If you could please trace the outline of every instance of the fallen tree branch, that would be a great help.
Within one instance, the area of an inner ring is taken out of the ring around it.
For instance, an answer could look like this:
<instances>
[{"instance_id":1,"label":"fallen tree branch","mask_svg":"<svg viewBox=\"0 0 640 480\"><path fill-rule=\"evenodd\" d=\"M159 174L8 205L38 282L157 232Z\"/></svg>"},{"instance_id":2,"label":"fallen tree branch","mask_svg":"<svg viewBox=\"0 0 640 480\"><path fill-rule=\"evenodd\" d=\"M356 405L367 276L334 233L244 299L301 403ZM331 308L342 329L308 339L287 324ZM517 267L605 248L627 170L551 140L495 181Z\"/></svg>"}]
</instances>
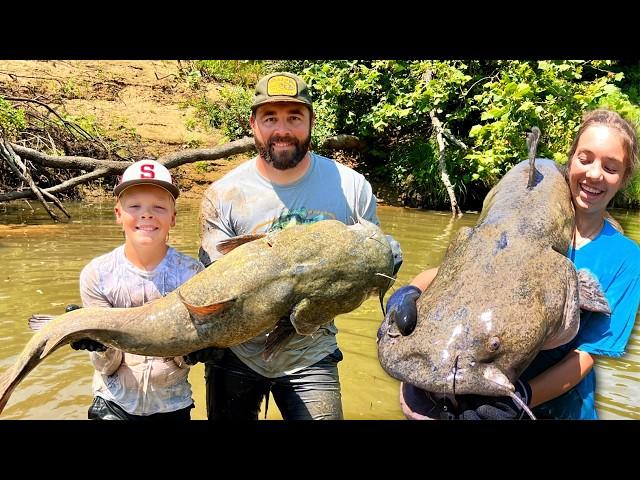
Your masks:
<instances>
[{"instance_id":1,"label":"fallen tree branch","mask_svg":"<svg viewBox=\"0 0 640 480\"><path fill-rule=\"evenodd\" d=\"M9 142L4 140L9 147L13 149L16 155L28 160L33 163L46 167L77 170L89 170L89 172L79 175L52 187L41 189L36 186L37 192L33 189L9 192L0 194L0 203L13 200L46 197L51 199L62 210L61 203L53 195L94 180L112 175L121 174L132 163L127 161L102 160L89 157L77 156L65 156L49 155L27 147ZM239 140L233 141L213 148L185 150L161 156L156 160L170 169L186 164L198 161L213 161L235 155L255 151L255 143L253 137L245 137ZM352 135L339 135L328 139L323 144L326 148L339 149L353 148L357 149L364 148L364 142Z\"/></svg>"},{"instance_id":2,"label":"fallen tree branch","mask_svg":"<svg viewBox=\"0 0 640 480\"><path fill-rule=\"evenodd\" d=\"M52 193L57 193L65 191L78 185L104 177L112 173L110 169L105 168L101 169L98 169L86 174L65 181L53 187L42 189L43 192ZM0 194L0 202L11 201L21 199L32 198L34 194L29 190L22 191L15 191L4 194Z\"/></svg>"},{"instance_id":3,"label":"fallen tree branch","mask_svg":"<svg viewBox=\"0 0 640 480\"><path fill-rule=\"evenodd\" d=\"M3 138L0 144L0 157L2 157L9 166L12 171L24 182L28 184L31 190L41 203L51 218L55 221L60 221L60 219L48 205L40 188L36 185L27 169L25 164L23 164L19 156L15 154L8 142ZM51 194L47 193L47 197L54 199L54 202L69 219L71 217L62 206L60 202Z\"/></svg>"},{"instance_id":4,"label":"fallen tree branch","mask_svg":"<svg viewBox=\"0 0 640 480\"><path fill-rule=\"evenodd\" d=\"M57 168L70 169L79 169L88 170L100 167L123 171L130 165L130 162L122 161L99 160L90 157L72 156L58 156L45 154L35 150L16 144L10 143L15 152L22 157L28 159L33 162L44 166Z\"/></svg>"},{"instance_id":5,"label":"fallen tree branch","mask_svg":"<svg viewBox=\"0 0 640 480\"><path fill-rule=\"evenodd\" d=\"M208 149L200 149L186 150L165 155L158 158L157 161L169 169L188 163L192 163L196 161L211 161L237 154L249 152L255 150L255 145L253 137L243 137L242 139L229 142L220 146Z\"/></svg>"}]
</instances>

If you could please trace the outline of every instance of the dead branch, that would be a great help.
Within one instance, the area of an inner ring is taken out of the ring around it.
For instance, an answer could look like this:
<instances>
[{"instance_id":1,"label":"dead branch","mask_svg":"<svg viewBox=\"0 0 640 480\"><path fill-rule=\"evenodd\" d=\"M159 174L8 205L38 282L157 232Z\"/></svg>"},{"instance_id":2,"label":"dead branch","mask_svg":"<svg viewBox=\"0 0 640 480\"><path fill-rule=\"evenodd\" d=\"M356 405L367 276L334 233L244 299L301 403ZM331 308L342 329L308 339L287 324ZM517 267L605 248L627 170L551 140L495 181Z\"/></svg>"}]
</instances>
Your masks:
<instances>
[{"instance_id":1,"label":"dead branch","mask_svg":"<svg viewBox=\"0 0 640 480\"><path fill-rule=\"evenodd\" d=\"M99 160L90 157L74 156L60 156L44 154L36 150L13 143L10 144L18 155L40 165L57 168L90 170L99 167L117 170L121 173L131 163L124 161Z\"/></svg>"},{"instance_id":2,"label":"dead branch","mask_svg":"<svg viewBox=\"0 0 640 480\"><path fill-rule=\"evenodd\" d=\"M43 192L54 193L59 193L70 189L78 185L102 178L112 173L111 169L105 168L97 169L89 173L72 178L61 183L53 187L42 189ZM15 191L4 194L0 194L0 203L20 199L32 198L34 194L29 190L24 190L22 191Z\"/></svg>"},{"instance_id":3,"label":"dead branch","mask_svg":"<svg viewBox=\"0 0 640 480\"><path fill-rule=\"evenodd\" d=\"M68 216L62 205L53 195L97 179L122 173L132 163L127 161L102 160L90 157L78 156L63 156L51 155L1 139L16 158L22 158L40 166L64 169L86 171L79 175L54 186L42 189L36 186L28 171L26 163L18 163L25 173L20 172L18 166L7 160L13 172L29 184L30 189L20 190L0 194L0 203L15 200L37 198L42 202L52 218L58 219L48 207L45 197L51 200ZM255 145L253 137L245 137L239 140L233 141L213 148L185 150L161 156L156 160L170 169L186 164L198 161L213 161L235 155L255 151ZM330 139L322 145L332 149L355 148L363 148L363 143L356 137L348 135L339 135ZM8 153L0 156L5 159L12 154Z\"/></svg>"},{"instance_id":4,"label":"dead branch","mask_svg":"<svg viewBox=\"0 0 640 480\"><path fill-rule=\"evenodd\" d=\"M250 137L243 137L242 139L229 142L220 146L208 149L196 149L177 152L159 157L157 161L170 169L188 163L192 163L196 161L211 161L230 156L248 152L255 150L254 138Z\"/></svg>"},{"instance_id":5,"label":"dead branch","mask_svg":"<svg viewBox=\"0 0 640 480\"><path fill-rule=\"evenodd\" d=\"M76 186L101 178L122 173L131 163L126 161L101 160L89 157L49 155L27 147L5 141L8 147L16 154L36 164L43 166L63 169L82 170L90 170L90 172L74 177L55 186L44 189L34 189L9 192L0 195L0 202L31 198L38 198L43 202L45 196L51 199L58 207L62 206L53 195L70 189ZM160 157L158 161L170 169L181 165L198 161L212 161L234 155L251 151L255 149L254 140L250 136L210 149L197 149L178 152ZM21 172L12 168L15 174L23 178ZM27 165L21 164L25 172ZM45 202L45 208L50 212Z\"/></svg>"},{"instance_id":6,"label":"dead branch","mask_svg":"<svg viewBox=\"0 0 640 480\"><path fill-rule=\"evenodd\" d=\"M449 177L445 161L445 142L444 137L445 131L441 123L436 114L435 109L431 109L429 113L436 135L436 139L439 149L439 159L438 157L441 178L449 196L451 205L452 215L458 217L462 216L462 212L457 202L454 190ZM423 80L428 83L432 78L432 70L426 70Z\"/></svg>"},{"instance_id":7,"label":"dead branch","mask_svg":"<svg viewBox=\"0 0 640 480\"><path fill-rule=\"evenodd\" d=\"M88 140L95 142L97 142L108 152L110 151L109 147L101 140L96 138L79 125L74 122L67 120L57 113L56 110L47 104L36 99L30 99L30 98L6 96L5 100L20 102L34 103L43 107L57 117L65 128L73 135L75 133ZM30 114L35 117L40 117L39 120L45 122L49 119L38 115Z\"/></svg>"},{"instance_id":8,"label":"dead branch","mask_svg":"<svg viewBox=\"0 0 640 480\"><path fill-rule=\"evenodd\" d=\"M31 190L41 203L47 212L54 221L60 221L60 219L48 205L43 193L41 189L36 185L27 169L25 164L21 160L19 156L15 154L10 145L4 138L0 144L0 157L8 164L10 169L24 182L28 184ZM53 200L56 206L69 218L71 217L59 201L52 194L47 192L46 195Z\"/></svg>"}]
</instances>

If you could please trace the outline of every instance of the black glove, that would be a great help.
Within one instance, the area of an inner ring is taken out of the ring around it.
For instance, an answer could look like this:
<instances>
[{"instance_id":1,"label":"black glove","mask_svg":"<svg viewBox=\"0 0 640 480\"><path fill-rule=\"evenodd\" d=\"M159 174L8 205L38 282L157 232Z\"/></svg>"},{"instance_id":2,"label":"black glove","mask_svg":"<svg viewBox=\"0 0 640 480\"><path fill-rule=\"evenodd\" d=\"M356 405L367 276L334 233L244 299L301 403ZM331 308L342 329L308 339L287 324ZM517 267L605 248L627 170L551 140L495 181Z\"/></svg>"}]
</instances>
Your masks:
<instances>
[{"instance_id":1,"label":"black glove","mask_svg":"<svg viewBox=\"0 0 640 480\"><path fill-rule=\"evenodd\" d=\"M85 350L103 352L108 348L100 343L91 339L85 338L71 343L70 346L75 350ZM65 309L65 314L72 311L81 308L83 308L75 304L69 304Z\"/></svg>"},{"instance_id":2,"label":"black glove","mask_svg":"<svg viewBox=\"0 0 640 480\"><path fill-rule=\"evenodd\" d=\"M84 338L71 343L71 347L75 350L85 350L103 352L108 348L102 344L98 342L88 338Z\"/></svg>"},{"instance_id":3,"label":"black glove","mask_svg":"<svg viewBox=\"0 0 640 480\"><path fill-rule=\"evenodd\" d=\"M513 420L526 419L530 418L526 412L510 396L502 397L491 397L475 395L465 395L459 410L458 418L466 420ZM531 400L532 392L530 385L522 380L518 380L515 384L515 394L528 406Z\"/></svg>"},{"instance_id":4,"label":"black glove","mask_svg":"<svg viewBox=\"0 0 640 480\"><path fill-rule=\"evenodd\" d=\"M189 365L194 365L201 361L203 363L208 362L215 362L221 360L224 354L225 348L208 347L203 349L193 352L183 356L184 362Z\"/></svg>"},{"instance_id":5,"label":"black glove","mask_svg":"<svg viewBox=\"0 0 640 480\"><path fill-rule=\"evenodd\" d=\"M393 293L387 302L386 309L385 321L389 326L393 323L397 324L398 329L403 336L411 334L416 326L417 316L416 302L422 291L417 287L413 285L407 285L400 288ZM380 330L378 337L380 339Z\"/></svg>"}]
</instances>

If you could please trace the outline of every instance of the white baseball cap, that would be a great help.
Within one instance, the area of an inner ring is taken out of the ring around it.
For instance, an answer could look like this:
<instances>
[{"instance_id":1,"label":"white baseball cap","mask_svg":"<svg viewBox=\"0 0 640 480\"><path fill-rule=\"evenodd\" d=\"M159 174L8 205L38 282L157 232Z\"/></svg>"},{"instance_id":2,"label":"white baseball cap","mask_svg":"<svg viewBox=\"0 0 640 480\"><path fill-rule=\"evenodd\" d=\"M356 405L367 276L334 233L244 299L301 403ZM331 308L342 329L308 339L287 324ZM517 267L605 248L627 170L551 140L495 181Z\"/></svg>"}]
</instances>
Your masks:
<instances>
[{"instance_id":1,"label":"white baseball cap","mask_svg":"<svg viewBox=\"0 0 640 480\"><path fill-rule=\"evenodd\" d=\"M173 184L171 175L168 169L157 161L149 159L145 159L136 162L129 166L124 172L114 190L114 194L117 198L128 188L135 185L146 184L156 185L165 189L177 200L180 193L179 189Z\"/></svg>"}]
</instances>

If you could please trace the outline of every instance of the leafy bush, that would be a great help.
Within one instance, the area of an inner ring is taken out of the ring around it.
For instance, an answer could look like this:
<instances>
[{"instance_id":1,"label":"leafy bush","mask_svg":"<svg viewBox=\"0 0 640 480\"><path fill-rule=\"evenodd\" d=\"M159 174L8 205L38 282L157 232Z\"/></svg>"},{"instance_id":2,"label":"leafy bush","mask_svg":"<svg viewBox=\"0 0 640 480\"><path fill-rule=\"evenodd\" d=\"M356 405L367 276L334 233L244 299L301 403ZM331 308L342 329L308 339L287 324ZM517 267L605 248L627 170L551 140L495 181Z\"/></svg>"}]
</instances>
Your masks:
<instances>
[{"instance_id":1,"label":"leafy bush","mask_svg":"<svg viewBox=\"0 0 640 480\"><path fill-rule=\"evenodd\" d=\"M233 140L252 135L249 120L250 110L253 99L252 92L240 86L229 85L222 88L219 93L221 98L219 101L211 102L204 97L198 100L195 104L198 116L205 122L214 128L221 130L228 139Z\"/></svg>"},{"instance_id":2,"label":"leafy bush","mask_svg":"<svg viewBox=\"0 0 640 480\"><path fill-rule=\"evenodd\" d=\"M20 132L24 130L27 126L27 120L26 122L24 111L16 108L10 103L0 96L0 133L7 137L15 137Z\"/></svg>"}]
</instances>

